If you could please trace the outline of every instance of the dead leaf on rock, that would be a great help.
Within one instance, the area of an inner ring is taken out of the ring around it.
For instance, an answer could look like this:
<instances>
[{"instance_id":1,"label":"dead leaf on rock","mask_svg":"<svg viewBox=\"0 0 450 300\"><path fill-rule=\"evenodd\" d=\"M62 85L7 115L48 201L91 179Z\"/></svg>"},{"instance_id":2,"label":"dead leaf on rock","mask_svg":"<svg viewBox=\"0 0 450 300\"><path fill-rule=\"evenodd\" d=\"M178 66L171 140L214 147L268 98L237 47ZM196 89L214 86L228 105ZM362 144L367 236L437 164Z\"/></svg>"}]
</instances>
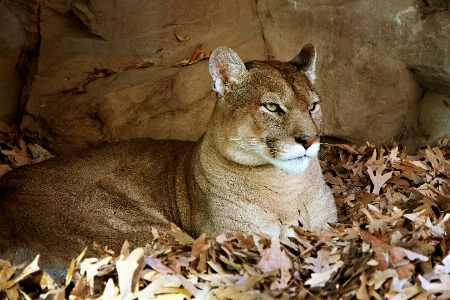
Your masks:
<instances>
[{"instance_id":1,"label":"dead leaf on rock","mask_svg":"<svg viewBox=\"0 0 450 300\"><path fill-rule=\"evenodd\" d=\"M191 55L189 60L184 58L178 62L171 65L168 67L181 67L190 65L205 59L209 58L211 54L211 50L206 51L201 48L202 44L199 43L195 48L192 54Z\"/></svg>"},{"instance_id":2,"label":"dead leaf on rock","mask_svg":"<svg viewBox=\"0 0 450 300\"><path fill-rule=\"evenodd\" d=\"M176 33L175 34L175 35L178 41L182 42L190 40L190 38L187 34L184 38Z\"/></svg>"},{"instance_id":3,"label":"dead leaf on rock","mask_svg":"<svg viewBox=\"0 0 450 300\"><path fill-rule=\"evenodd\" d=\"M87 93L87 85L90 83L99 79L105 78L117 73L121 73L129 70L147 68L153 66L153 61L149 60L145 60L142 62L138 63L124 67L123 69L117 70L113 70L105 68L99 69L94 67L94 72L88 72L88 75L86 79L75 87L66 90L63 92L69 93L80 94ZM42 109L45 105L40 106Z\"/></svg>"},{"instance_id":4,"label":"dead leaf on rock","mask_svg":"<svg viewBox=\"0 0 450 300\"><path fill-rule=\"evenodd\" d=\"M136 64L125 67L123 71L125 71L133 69L137 69L148 68L154 64L151 60L146 60L140 63L136 63Z\"/></svg>"}]
</instances>

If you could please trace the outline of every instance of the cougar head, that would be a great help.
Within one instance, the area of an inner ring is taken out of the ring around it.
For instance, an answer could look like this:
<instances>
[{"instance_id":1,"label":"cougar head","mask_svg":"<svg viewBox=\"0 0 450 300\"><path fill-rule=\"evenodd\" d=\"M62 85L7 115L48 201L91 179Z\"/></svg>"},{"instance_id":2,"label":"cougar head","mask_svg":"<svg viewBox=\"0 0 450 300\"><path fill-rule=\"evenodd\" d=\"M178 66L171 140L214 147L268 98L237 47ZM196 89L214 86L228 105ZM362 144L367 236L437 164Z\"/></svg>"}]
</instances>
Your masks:
<instances>
[{"instance_id":1,"label":"cougar head","mask_svg":"<svg viewBox=\"0 0 450 300\"><path fill-rule=\"evenodd\" d=\"M214 137L218 149L223 156L236 163L253 167L270 165L275 166L289 173L299 174L306 170L311 160L318 155L322 115L318 96L313 87L315 72L316 51L314 45L306 44L298 55L288 62L270 61L253 61L244 63L234 51L226 47L220 47L214 50L210 58L209 68L213 81L213 88L217 93L217 102L212 124Z\"/></svg>"}]
</instances>

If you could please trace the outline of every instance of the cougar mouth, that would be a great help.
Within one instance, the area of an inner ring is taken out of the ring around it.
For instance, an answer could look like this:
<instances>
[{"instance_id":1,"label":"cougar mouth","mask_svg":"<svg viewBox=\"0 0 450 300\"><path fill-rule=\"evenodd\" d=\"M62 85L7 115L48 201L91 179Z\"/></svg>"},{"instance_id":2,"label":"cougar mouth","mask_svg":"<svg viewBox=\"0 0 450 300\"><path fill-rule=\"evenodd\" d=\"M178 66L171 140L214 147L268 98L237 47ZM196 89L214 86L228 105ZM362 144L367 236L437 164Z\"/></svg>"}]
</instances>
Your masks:
<instances>
[{"instance_id":1,"label":"cougar mouth","mask_svg":"<svg viewBox=\"0 0 450 300\"><path fill-rule=\"evenodd\" d=\"M308 167L312 159L317 156L320 147L320 143L315 143L306 149L300 145L294 145L278 152L282 154L277 157L272 157L270 160L272 164L284 170L289 173L299 174L304 172Z\"/></svg>"},{"instance_id":2,"label":"cougar mouth","mask_svg":"<svg viewBox=\"0 0 450 300\"><path fill-rule=\"evenodd\" d=\"M247 164L258 165L268 162L284 170L289 173L293 173L298 174L304 172L307 168L311 160L317 155L319 148L319 143L315 143L306 149L300 144L292 144L294 145L283 144L274 139L241 137L233 138L225 138L220 140L230 142L236 146L236 147L229 148L234 150L227 152L227 156L237 162L243 162Z\"/></svg>"},{"instance_id":3,"label":"cougar mouth","mask_svg":"<svg viewBox=\"0 0 450 300\"><path fill-rule=\"evenodd\" d=\"M311 158L311 157L305 154L306 155L298 156L300 157L290 158L279 158L279 160L286 161L301 161L303 159L307 158Z\"/></svg>"},{"instance_id":4,"label":"cougar mouth","mask_svg":"<svg viewBox=\"0 0 450 300\"><path fill-rule=\"evenodd\" d=\"M304 172L307 169L312 158L308 156L305 155L300 157L288 159L270 159L269 161L275 166L289 173L295 174L299 174Z\"/></svg>"},{"instance_id":5,"label":"cougar mouth","mask_svg":"<svg viewBox=\"0 0 450 300\"><path fill-rule=\"evenodd\" d=\"M311 145L308 149L307 147L306 150L303 146L299 145L293 145L286 147L280 147L276 150L271 150L276 152L276 156L272 155L272 158L283 161L297 161L301 160L305 158L314 158L318 153L320 147L319 143Z\"/></svg>"}]
</instances>

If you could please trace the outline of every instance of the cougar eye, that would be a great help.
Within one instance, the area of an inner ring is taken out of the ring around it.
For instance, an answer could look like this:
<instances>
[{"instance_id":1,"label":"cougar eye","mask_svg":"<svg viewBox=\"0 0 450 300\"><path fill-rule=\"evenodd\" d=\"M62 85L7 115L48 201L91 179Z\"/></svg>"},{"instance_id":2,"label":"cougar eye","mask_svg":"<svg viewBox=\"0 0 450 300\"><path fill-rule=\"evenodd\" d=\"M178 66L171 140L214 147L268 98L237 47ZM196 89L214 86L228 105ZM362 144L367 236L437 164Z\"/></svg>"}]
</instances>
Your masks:
<instances>
[{"instance_id":1,"label":"cougar eye","mask_svg":"<svg viewBox=\"0 0 450 300\"><path fill-rule=\"evenodd\" d=\"M265 103L267 104L263 104L263 105L268 111L273 112L278 112L282 111L279 105L274 103Z\"/></svg>"},{"instance_id":2,"label":"cougar eye","mask_svg":"<svg viewBox=\"0 0 450 300\"><path fill-rule=\"evenodd\" d=\"M318 107L319 109L320 104L317 102L313 102L315 103L311 103L308 107L308 108L310 112L314 112L317 111Z\"/></svg>"}]
</instances>

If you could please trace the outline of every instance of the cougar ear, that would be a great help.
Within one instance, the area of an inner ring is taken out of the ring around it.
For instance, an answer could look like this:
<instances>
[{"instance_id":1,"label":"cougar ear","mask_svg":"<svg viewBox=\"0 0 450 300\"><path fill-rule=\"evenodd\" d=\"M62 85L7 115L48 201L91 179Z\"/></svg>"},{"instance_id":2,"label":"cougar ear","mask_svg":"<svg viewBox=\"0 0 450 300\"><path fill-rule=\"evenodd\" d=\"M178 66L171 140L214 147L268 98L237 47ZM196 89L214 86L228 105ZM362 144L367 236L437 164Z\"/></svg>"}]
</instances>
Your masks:
<instances>
[{"instance_id":1,"label":"cougar ear","mask_svg":"<svg viewBox=\"0 0 450 300\"><path fill-rule=\"evenodd\" d=\"M213 90L222 95L224 94L226 85L230 83L239 83L248 72L243 62L237 54L231 49L227 47L221 46L213 51L210 57L209 64L209 70L212 77L213 83Z\"/></svg>"},{"instance_id":2,"label":"cougar ear","mask_svg":"<svg viewBox=\"0 0 450 300\"><path fill-rule=\"evenodd\" d=\"M296 56L290 61L288 63L295 66L298 70L304 73L313 84L316 78L315 74L316 62L316 58L317 54L314 45L310 44L305 44L298 55Z\"/></svg>"}]
</instances>

